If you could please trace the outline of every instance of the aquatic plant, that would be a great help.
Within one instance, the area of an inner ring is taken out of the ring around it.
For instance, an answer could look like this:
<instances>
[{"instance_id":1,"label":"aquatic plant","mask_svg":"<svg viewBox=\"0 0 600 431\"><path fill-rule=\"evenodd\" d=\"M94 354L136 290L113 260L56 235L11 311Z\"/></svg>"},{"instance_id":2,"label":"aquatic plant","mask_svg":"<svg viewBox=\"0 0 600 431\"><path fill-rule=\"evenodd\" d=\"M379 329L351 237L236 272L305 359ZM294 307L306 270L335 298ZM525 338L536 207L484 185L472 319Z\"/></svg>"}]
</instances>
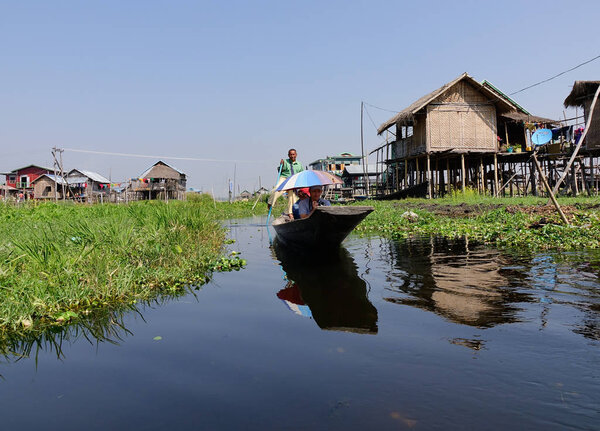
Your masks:
<instances>
[{"instance_id":1,"label":"aquatic plant","mask_svg":"<svg viewBox=\"0 0 600 431\"><path fill-rule=\"evenodd\" d=\"M462 202L458 194L447 198L437 200L413 199L401 201L375 201L371 203L376 209L356 230L364 234L375 233L391 237L402 238L414 236L436 236L448 238L465 237L495 246L534 250L539 249L569 250L585 248L600 248L600 219L596 208L600 203L598 197L561 198L560 201L568 215L570 225L563 224L552 206L547 206L547 199L534 197L522 198L494 199L490 197L470 195ZM408 210L417 216L406 217Z\"/></svg>"},{"instance_id":2,"label":"aquatic plant","mask_svg":"<svg viewBox=\"0 0 600 431\"><path fill-rule=\"evenodd\" d=\"M206 282L214 271L227 271L240 269L246 262L237 255L225 256L223 247L226 232L221 223L221 219L251 215L251 203L214 203L210 197L188 202L135 202L128 205L84 205L45 203L20 206L0 205L0 332L44 324L65 324L96 308L144 300ZM265 204L255 210L264 212Z\"/></svg>"}]
</instances>

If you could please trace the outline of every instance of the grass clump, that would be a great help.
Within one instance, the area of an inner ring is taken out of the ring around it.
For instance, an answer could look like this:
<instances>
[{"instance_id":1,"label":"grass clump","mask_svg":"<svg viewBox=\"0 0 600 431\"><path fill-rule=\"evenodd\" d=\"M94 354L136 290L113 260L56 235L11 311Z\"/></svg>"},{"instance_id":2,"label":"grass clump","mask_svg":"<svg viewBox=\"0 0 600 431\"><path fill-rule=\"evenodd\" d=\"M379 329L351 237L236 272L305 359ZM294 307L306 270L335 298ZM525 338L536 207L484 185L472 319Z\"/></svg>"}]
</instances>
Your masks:
<instances>
[{"instance_id":1,"label":"grass clump","mask_svg":"<svg viewBox=\"0 0 600 431\"><path fill-rule=\"evenodd\" d=\"M219 222L225 218L251 215L251 203L214 203L210 197L202 197L185 202L137 202L126 205L96 205L92 206L48 203L22 206L0 205L0 329L0 334L43 324L57 325L74 320L98 308L149 300L163 294L171 294L183 290L190 285L200 285L208 280L213 271L226 271L242 267L246 262L238 256L222 256L226 232ZM265 211L262 205L257 211Z\"/></svg>"}]
</instances>

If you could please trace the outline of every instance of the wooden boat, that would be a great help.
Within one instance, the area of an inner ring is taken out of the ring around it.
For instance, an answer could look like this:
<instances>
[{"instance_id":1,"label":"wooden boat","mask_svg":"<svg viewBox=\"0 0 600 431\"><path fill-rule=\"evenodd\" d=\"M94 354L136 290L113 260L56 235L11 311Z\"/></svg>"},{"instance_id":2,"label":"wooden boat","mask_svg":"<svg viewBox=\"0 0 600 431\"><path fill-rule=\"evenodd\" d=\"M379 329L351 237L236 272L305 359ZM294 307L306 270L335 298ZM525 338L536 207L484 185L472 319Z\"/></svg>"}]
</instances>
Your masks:
<instances>
[{"instance_id":1,"label":"wooden boat","mask_svg":"<svg viewBox=\"0 0 600 431\"><path fill-rule=\"evenodd\" d=\"M329 248L339 246L346 237L374 208L370 206L325 206L317 208L308 218L290 221L285 217L280 217L273 221L273 225L277 233L278 238L284 243L293 246L305 248L325 247Z\"/></svg>"}]
</instances>

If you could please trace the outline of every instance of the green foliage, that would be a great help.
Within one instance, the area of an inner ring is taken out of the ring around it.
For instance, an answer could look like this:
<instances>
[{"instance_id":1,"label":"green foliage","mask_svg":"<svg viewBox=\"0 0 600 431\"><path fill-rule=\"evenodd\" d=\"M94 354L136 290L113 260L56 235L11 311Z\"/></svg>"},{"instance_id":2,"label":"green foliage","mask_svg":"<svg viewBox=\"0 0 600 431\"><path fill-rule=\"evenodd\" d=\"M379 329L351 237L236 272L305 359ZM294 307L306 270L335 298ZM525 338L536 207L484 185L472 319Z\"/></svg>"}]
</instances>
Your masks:
<instances>
[{"instance_id":1,"label":"green foliage","mask_svg":"<svg viewBox=\"0 0 600 431\"><path fill-rule=\"evenodd\" d=\"M238 255L223 256L226 231L219 222L226 218L252 215L252 203L232 203L214 202L210 196L199 195L185 202L135 202L128 205L80 205L47 203L16 206L0 204L0 335L7 330L49 324L60 324L73 321L97 308L148 300L160 295L181 292L189 286L204 284L210 277L212 272L238 270L246 264ZM266 205L257 205L256 213L266 212Z\"/></svg>"},{"instance_id":2,"label":"green foliage","mask_svg":"<svg viewBox=\"0 0 600 431\"><path fill-rule=\"evenodd\" d=\"M598 198L561 198L561 205L570 205L575 208L570 217L570 225L563 224L559 216L552 207L545 211L543 216L532 210L546 204L546 199L537 198L513 199L508 200L487 198L482 196L469 195L461 202L459 194L445 199L434 200L414 199L392 202L375 201L371 203L376 209L356 230L365 234L376 233L395 238L405 238L413 236L438 236L450 238L465 237L496 246L532 250L548 249L559 250L572 250L584 248L600 248L600 218L596 209ZM408 211L418 214L416 218L406 216Z\"/></svg>"}]
</instances>

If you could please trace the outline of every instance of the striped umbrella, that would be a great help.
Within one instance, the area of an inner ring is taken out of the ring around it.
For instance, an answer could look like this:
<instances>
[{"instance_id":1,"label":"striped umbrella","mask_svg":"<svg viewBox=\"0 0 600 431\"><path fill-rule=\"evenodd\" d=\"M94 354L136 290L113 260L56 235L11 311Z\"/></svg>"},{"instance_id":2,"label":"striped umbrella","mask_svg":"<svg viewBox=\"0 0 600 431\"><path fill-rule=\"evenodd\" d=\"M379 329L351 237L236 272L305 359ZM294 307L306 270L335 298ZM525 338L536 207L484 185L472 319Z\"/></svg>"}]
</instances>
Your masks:
<instances>
[{"instance_id":1,"label":"striped umbrella","mask_svg":"<svg viewBox=\"0 0 600 431\"><path fill-rule=\"evenodd\" d=\"M306 170L293 175L284 181L275 191L281 191L299 188L309 187L319 185L321 186L334 184L341 184L342 180L338 177L328 172L312 170Z\"/></svg>"}]
</instances>

